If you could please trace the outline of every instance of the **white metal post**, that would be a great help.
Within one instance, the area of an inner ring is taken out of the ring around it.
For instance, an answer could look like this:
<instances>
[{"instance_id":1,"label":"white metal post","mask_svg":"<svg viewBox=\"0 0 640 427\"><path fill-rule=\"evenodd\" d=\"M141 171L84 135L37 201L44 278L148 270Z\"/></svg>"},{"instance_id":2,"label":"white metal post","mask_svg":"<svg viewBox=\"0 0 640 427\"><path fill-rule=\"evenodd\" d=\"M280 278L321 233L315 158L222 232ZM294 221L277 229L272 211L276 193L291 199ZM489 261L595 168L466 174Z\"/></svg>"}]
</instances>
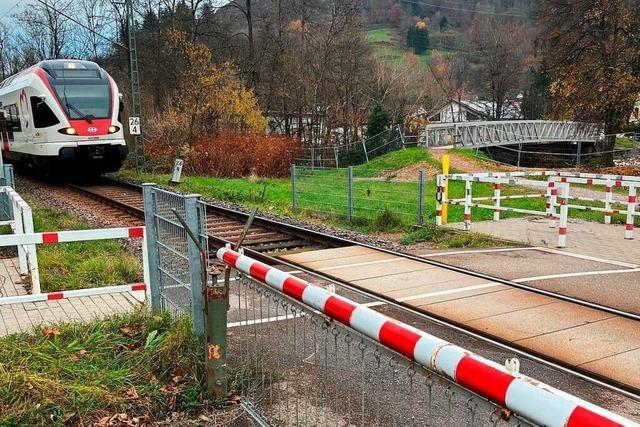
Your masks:
<instances>
[{"instance_id":1,"label":"white metal post","mask_svg":"<svg viewBox=\"0 0 640 427\"><path fill-rule=\"evenodd\" d=\"M150 287L151 278L149 262L149 253L147 239L147 228L145 225L144 230L144 237L142 240L142 252L143 274L143 280L146 285L145 290L145 302L148 308L152 309L151 294L151 285Z\"/></svg>"},{"instance_id":2,"label":"white metal post","mask_svg":"<svg viewBox=\"0 0 640 427\"><path fill-rule=\"evenodd\" d=\"M566 238L568 219L568 208L569 188L569 184L565 183L560 184L561 193L560 200L560 214L558 230L558 241L557 248L564 248L566 245Z\"/></svg>"},{"instance_id":3,"label":"white metal post","mask_svg":"<svg viewBox=\"0 0 640 427\"><path fill-rule=\"evenodd\" d=\"M612 215L612 207L611 209L612 203L612 184L611 180L607 180L606 187L605 201L605 205L604 220L605 224L610 224Z\"/></svg>"},{"instance_id":4,"label":"white metal post","mask_svg":"<svg viewBox=\"0 0 640 427\"><path fill-rule=\"evenodd\" d=\"M625 239L633 239L634 222L635 218L636 194L636 186L629 186L629 191L627 205L627 213L625 229Z\"/></svg>"},{"instance_id":5,"label":"white metal post","mask_svg":"<svg viewBox=\"0 0 640 427\"><path fill-rule=\"evenodd\" d=\"M469 179L465 181L465 191L464 214L464 227L466 231L471 231L471 214L472 192L472 181Z\"/></svg>"},{"instance_id":6,"label":"white metal post","mask_svg":"<svg viewBox=\"0 0 640 427\"><path fill-rule=\"evenodd\" d=\"M25 234L24 226L23 215L17 200L13 197L7 194L11 204L12 213L14 222L14 233L20 235ZM19 263L19 271L21 275L28 275L28 266L27 262L25 246L23 245L18 245L17 248Z\"/></svg>"},{"instance_id":7,"label":"white metal post","mask_svg":"<svg viewBox=\"0 0 640 427\"><path fill-rule=\"evenodd\" d=\"M31 279L32 289L32 294L41 294L41 289L36 245L32 244L24 246L26 253L28 268ZM31 208L27 206L22 210L22 217L24 224L24 231L28 234L34 233L33 218Z\"/></svg>"},{"instance_id":8,"label":"white metal post","mask_svg":"<svg viewBox=\"0 0 640 427\"><path fill-rule=\"evenodd\" d=\"M549 210L550 218L549 227L553 229L556 225L556 219L555 219L557 200L558 188L552 180L549 185L550 185L549 190L550 194L549 203Z\"/></svg>"},{"instance_id":9,"label":"white metal post","mask_svg":"<svg viewBox=\"0 0 640 427\"><path fill-rule=\"evenodd\" d=\"M493 220L495 221L499 221L500 217L500 213L501 199L500 201L501 193L501 184L499 183L495 183L494 186L494 205Z\"/></svg>"}]
</instances>

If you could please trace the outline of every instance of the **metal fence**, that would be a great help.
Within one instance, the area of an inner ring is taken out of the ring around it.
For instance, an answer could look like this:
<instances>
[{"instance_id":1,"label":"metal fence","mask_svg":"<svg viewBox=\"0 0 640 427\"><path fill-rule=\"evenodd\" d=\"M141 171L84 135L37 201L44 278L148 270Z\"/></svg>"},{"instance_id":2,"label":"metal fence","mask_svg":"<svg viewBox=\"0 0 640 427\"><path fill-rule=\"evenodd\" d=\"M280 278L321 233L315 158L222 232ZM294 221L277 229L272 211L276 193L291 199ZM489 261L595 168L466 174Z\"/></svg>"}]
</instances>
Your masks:
<instances>
[{"instance_id":1,"label":"metal fence","mask_svg":"<svg viewBox=\"0 0 640 427\"><path fill-rule=\"evenodd\" d=\"M353 165L367 163L374 158L395 150L405 147L404 135L399 126L395 126L367 139L346 144L332 146L304 147L298 149L294 155L294 160L296 164L311 168L342 168Z\"/></svg>"},{"instance_id":2,"label":"metal fence","mask_svg":"<svg viewBox=\"0 0 640 427\"><path fill-rule=\"evenodd\" d=\"M425 214L426 175L423 170L416 171L415 176L409 176L399 171L348 167L340 169L321 169L295 166L291 167L292 193L292 205L294 210L301 209L323 217L337 217L353 222L375 221L384 212L390 212L397 216L403 224L422 224L425 220L425 215L433 216L431 212Z\"/></svg>"},{"instance_id":3,"label":"metal fence","mask_svg":"<svg viewBox=\"0 0 640 427\"><path fill-rule=\"evenodd\" d=\"M525 421L512 416L508 422L501 419L499 407L457 385L451 381L414 363L348 327L336 322L329 322L325 316L245 275L239 274L232 287L230 325L233 329L229 337L229 363L232 374L230 381L231 391L241 396L243 404L259 425L366 426L398 425L415 426L431 425L442 426L528 425Z\"/></svg>"},{"instance_id":4,"label":"metal fence","mask_svg":"<svg viewBox=\"0 0 640 427\"><path fill-rule=\"evenodd\" d=\"M11 201L9 195L5 193L0 194L0 221L5 221L13 219L13 210ZM15 189L15 184L14 173L12 165L7 165L1 164L1 160L0 162L1 166L0 171L0 186L5 186L10 187Z\"/></svg>"},{"instance_id":5,"label":"metal fence","mask_svg":"<svg viewBox=\"0 0 640 427\"><path fill-rule=\"evenodd\" d=\"M167 309L175 313L186 313L191 314L195 329L200 337L204 332L204 322L202 314L202 283L200 254L197 246L188 236L187 232L180 222L178 216L184 220L189 228L199 237L201 245L206 249L206 213L198 195L181 195L160 189L151 184L143 184L145 219L150 236L149 243L150 280L156 285L151 287L151 303L154 308Z\"/></svg>"}]
</instances>

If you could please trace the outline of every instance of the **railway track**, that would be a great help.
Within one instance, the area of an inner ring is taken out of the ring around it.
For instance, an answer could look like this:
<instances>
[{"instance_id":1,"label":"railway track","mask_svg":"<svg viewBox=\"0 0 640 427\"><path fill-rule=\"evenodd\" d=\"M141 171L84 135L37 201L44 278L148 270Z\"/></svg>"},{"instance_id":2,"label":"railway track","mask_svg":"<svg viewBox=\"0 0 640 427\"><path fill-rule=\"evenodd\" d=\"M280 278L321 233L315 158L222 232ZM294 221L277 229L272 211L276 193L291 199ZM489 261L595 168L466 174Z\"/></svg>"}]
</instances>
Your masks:
<instances>
[{"instance_id":1,"label":"railway track","mask_svg":"<svg viewBox=\"0 0 640 427\"><path fill-rule=\"evenodd\" d=\"M482 280L488 280L547 297L605 312L635 321L640 320L639 315L549 292L439 262L356 243L348 240L265 218L257 217L248 232L243 245L246 254L269 264L285 265L304 272L321 280L335 283L354 292L383 301L389 306L437 323L480 339L504 350L518 354L640 401L640 390L598 374L578 369L565 363L561 360L546 357L544 353L529 350L505 341L491 334L482 333L461 323L437 314L426 312L409 303L402 302L386 294L362 287L331 273L326 273L295 260L295 255L304 253L357 246L373 249L409 260L415 261ZM102 184L89 186L68 185L73 191L139 218L144 218L144 212L140 186L110 180ZM229 242L234 243L242 234L248 214L224 207L207 205L207 228L212 249L218 248Z\"/></svg>"}]
</instances>

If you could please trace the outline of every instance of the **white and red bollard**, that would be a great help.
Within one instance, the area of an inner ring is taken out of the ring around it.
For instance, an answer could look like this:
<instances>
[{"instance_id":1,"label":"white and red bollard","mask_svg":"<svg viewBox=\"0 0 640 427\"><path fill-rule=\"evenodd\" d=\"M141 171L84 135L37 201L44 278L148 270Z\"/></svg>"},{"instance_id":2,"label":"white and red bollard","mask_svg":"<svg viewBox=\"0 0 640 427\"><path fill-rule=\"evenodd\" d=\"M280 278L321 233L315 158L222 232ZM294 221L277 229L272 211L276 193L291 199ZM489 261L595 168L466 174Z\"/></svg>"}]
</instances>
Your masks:
<instances>
[{"instance_id":1,"label":"white and red bollard","mask_svg":"<svg viewBox=\"0 0 640 427\"><path fill-rule=\"evenodd\" d=\"M636 196L636 187L630 185L629 190L627 205L627 213L625 229L625 239L633 239L633 235L635 215L635 209L637 197Z\"/></svg>"},{"instance_id":2,"label":"white and red bollard","mask_svg":"<svg viewBox=\"0 0 640 427\"><path fill-rule=\"evenodd\" d=\"M500 217L500 213L501 199L500 201L501 193L501 184L499 183L494 183L494 204L493 217L493 221L499 221Z\"/></svg>"},{"instance_id":3,"label":"white and red bollard","mask_svg":"<svg viewBox=\"0 0 640 427\"><path fill-rule=\"evenodd\" d=\"M552 177L550 175L547 181L546 202L546 214L549 219L550 217L550 227L555 227L555 221L554 217L555 213L555 199L551 197L555 188L555 184ZM557 189L556 192L557 195Z\"/></svg>"},{"instance_id":4,"label":"white and red bollard","mask_svg":"<svg viewBox=\"0 0 640 427\"><path fill-rule=\"evenodd\" d=\"M472 180L465 180L465 191L464 214L464 228L467 232L471 230L471 214L472 192Z\"/></svg>"},{"instance_id":5,"label":"white and red bollard","mask_svg":"<svg viewBox=\"0 0 640 427\"><path fill-rule=\"evenodd\" d=\"M612 212L612 207L611 209L613 198L611 181L607 180L605 188L605 203L604 220L605 224L611 224Z\"/></svg>"},{"instance_id":6,"label":"white and red bollard","mask_svg":"<svg viewBox=\"0 0 640 427\"><path fill-rule=\"evenodd\" d=\"M569 188L569 184L563 183L559 188L561 189L560 200L559 224L558 229L558 239L557 248L564 248L566 245L566 237L568 221L568 210Z\"/></svg>"}]
</instances>

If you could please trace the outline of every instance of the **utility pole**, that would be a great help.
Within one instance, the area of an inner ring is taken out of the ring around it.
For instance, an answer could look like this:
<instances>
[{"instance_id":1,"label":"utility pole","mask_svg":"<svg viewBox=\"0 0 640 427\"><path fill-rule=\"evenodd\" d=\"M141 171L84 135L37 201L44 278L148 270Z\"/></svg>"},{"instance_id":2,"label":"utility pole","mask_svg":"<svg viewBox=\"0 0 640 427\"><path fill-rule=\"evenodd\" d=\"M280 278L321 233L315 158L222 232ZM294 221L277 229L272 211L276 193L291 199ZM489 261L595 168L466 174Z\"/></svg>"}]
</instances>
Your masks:
<instances>
[{"instance_id":1,"label":"utility pole","mask_svg":"<svg viewBox=\"0 0 640 427\"><path fill-rule=\"evenodd\" d=\"M136 168L139 169L144 158L144 154L141 97L140 92L139 73L137 51L136 45L135 22L132 3L132 0L125 0L125 5L127 20L127 26L129 50L131 93L132 108L130 116L130 124L129 128L134 140L134 144L133 148L135 159ZM132 118L137 121L137 126L132 126L131 121ZM133 128L135 132L131 132Z\"/></svg>"}]
</instances>

